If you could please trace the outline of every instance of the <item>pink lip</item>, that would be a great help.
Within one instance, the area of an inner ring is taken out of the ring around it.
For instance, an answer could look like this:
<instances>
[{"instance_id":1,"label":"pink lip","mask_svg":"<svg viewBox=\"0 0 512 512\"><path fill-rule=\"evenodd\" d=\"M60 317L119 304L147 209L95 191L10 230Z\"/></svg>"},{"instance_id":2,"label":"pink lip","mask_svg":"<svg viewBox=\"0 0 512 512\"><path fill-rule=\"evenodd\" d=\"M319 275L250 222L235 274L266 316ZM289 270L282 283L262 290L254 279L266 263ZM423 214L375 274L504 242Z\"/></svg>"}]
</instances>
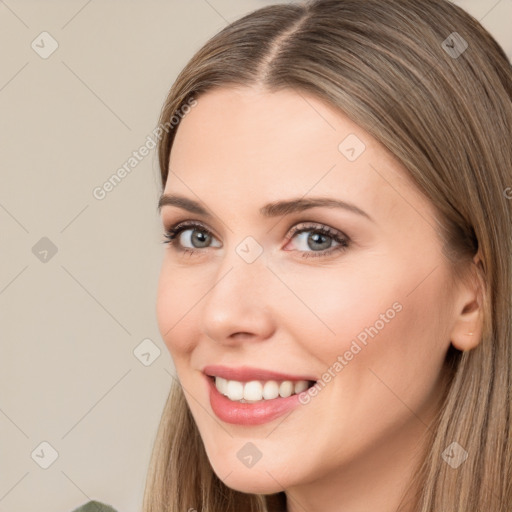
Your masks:
<instances>
[{"instance_id":1,"label":"pink lip","mask_svg":"<svg viewBox=\"0 0 512 512\"><path fill-rule=\"evenodd\" d=\"M263 424L273 420L283 415L300 404L299 397L301 393L285 398L278 398L270 400L264 400L254 403L242 403L230 400L219 392L216 388L213 377L205 376L209 387L209 393L210 403L213 411L219 419L227 423L249 426Z\"/></svg>"},{"instance_id":2,"label":"pink lip","mask_svg":"<svg viewBox=\"0 0 512 512\"><path fill-rule=\"evenodd\" d=\"M254 380L277 380L281 381L285 380L296 381L300 380L313 381L318 380L314 377L310 376L304 376L291 375L278 372L245 366L234 368L218 365L208 365L203 368L203 373L209 376L217 376L229 380L236 380L242 382L248 382Z\"/></svg>"}]
</instances>

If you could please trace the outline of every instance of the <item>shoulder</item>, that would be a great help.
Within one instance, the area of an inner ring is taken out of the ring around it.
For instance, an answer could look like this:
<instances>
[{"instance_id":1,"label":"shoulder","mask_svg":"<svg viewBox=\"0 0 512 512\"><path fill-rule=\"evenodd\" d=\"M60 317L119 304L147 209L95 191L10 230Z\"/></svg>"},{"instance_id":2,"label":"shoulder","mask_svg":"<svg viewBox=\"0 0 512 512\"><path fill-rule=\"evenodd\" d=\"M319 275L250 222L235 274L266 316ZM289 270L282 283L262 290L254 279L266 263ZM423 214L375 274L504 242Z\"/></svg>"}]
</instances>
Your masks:
<instances>
[{"instance_id":1,"label":"shoulder","mask_svg":"<svg viewBox=\"0 0 512 512\"><path fill-rule=\"evenodd\" d=\"M85 504L73 510L72 512L118 512L110 506L105 504L98 501L90 501Z\"/></svg>"}]
</instances>

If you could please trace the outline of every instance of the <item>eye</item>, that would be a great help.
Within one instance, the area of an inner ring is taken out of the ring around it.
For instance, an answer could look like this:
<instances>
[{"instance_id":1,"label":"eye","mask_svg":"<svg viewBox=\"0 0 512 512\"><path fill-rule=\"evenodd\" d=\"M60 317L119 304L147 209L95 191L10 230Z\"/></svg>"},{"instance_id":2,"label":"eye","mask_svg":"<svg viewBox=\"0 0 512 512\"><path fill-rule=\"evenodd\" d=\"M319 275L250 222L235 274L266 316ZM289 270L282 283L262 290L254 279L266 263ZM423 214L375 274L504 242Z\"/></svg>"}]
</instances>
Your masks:
<instances>
[{"instance_id":1,"label":"eye","mask_svg":"<svg viewBox=\"0 0 512 512\"><path fill-rule=\"evenodd\" d=\"M195 250L200 249L207 248L212 239L215 240L211 232L204 226L196 222L187 221L189 222L183 222L173 226L164 233L165 238L164 243L169 243L172 247L178 251L192 255L198 251ZM184 246L184 241L192 245L192 247L188 247ZM217 247L221 247L220 243Z\"/></svg>"},{"instance_id":2,"label":"eye","mask_svg":"<svg viewBox=\"0 0 512 512\"><path fill-rule=\"evenodd\" d=\"M294 227L291 234L286 238L290 240L297 237L302 247L298 252L302 252L301 257L321 257L331 255L336 252L346 250L349 245L349 238L339 231L323 225L315 224L301 224ZM333 240L337 245L333 246ZM306 249L312 249L310 252Z\"/></svg>"},{"instance_id":3,"label":"eye","mask_svg":"<svg viewBox=\"0 0 512 512\"><path fill-rule=\"evenodd\" d=\"M298 251L302 253L300 257L318 257L330 255L335 252L348 249L349 243L349 238L342 233L326 226L320 224L310 223L303 223L294 227L291 232L286 238L287 242L297 237L299 243L303 248ZM177 251L191 255L196 255L204 252L200 249L205 249L209 247L211 242L216 240L211 231L201 224L195 221L182 222L170 227L164 234L165 239L163 243L168 243ZM214 247L222 247L219 241ZM333 242L338 245L332 246Z\"/></svg>"}]
</instances>

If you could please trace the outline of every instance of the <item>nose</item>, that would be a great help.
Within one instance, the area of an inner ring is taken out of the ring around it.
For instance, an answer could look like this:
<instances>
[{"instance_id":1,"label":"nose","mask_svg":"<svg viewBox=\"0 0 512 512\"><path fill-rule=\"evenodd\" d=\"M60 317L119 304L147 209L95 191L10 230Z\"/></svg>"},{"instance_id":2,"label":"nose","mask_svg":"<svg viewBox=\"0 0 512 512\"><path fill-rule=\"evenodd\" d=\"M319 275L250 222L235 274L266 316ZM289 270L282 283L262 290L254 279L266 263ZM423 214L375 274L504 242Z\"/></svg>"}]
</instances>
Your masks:
<instances>
[{"instance_id":1,"label":"nose","mask_svg":"<svg viewBox=\"0 0 512 512\"><path fill-rule=\"evenodd\" d=\"M260 341L270 338L275 330L275 321L271 299L272 295L270 280L272 274L266 267L262 257L251 263L246 263L235 253L232 257L226 257L212 279L202 305L200 324L201 331L218 343L228 345L235 345L243 340Z\"/></svg>"}]
</instances>

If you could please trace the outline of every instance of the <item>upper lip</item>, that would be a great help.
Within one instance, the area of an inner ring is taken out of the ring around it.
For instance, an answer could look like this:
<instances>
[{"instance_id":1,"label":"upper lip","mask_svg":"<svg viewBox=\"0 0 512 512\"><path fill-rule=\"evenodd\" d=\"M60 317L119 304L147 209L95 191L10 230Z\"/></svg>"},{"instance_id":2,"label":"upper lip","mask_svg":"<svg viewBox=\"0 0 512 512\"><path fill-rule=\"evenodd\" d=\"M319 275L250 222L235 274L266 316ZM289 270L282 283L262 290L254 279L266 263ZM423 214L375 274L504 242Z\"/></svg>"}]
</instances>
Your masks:
<instances>
[{"instance_id":1,"label":"upper lip","mask_svg":"<svg viewBox=\"0 0 512 512\"><path fill-rule=\"evenodd\" d=\"M244 382L254 380L274 380L285 381L283 380L296 381L302 380L309 381L316 381L316 379L309 375L292 375L279 372L246 366L234 367L230 367L219 365L208 365L203 368L203 373L209 376L217 376L229 380L234 380Z\"/></svg>"}]
</instances>

